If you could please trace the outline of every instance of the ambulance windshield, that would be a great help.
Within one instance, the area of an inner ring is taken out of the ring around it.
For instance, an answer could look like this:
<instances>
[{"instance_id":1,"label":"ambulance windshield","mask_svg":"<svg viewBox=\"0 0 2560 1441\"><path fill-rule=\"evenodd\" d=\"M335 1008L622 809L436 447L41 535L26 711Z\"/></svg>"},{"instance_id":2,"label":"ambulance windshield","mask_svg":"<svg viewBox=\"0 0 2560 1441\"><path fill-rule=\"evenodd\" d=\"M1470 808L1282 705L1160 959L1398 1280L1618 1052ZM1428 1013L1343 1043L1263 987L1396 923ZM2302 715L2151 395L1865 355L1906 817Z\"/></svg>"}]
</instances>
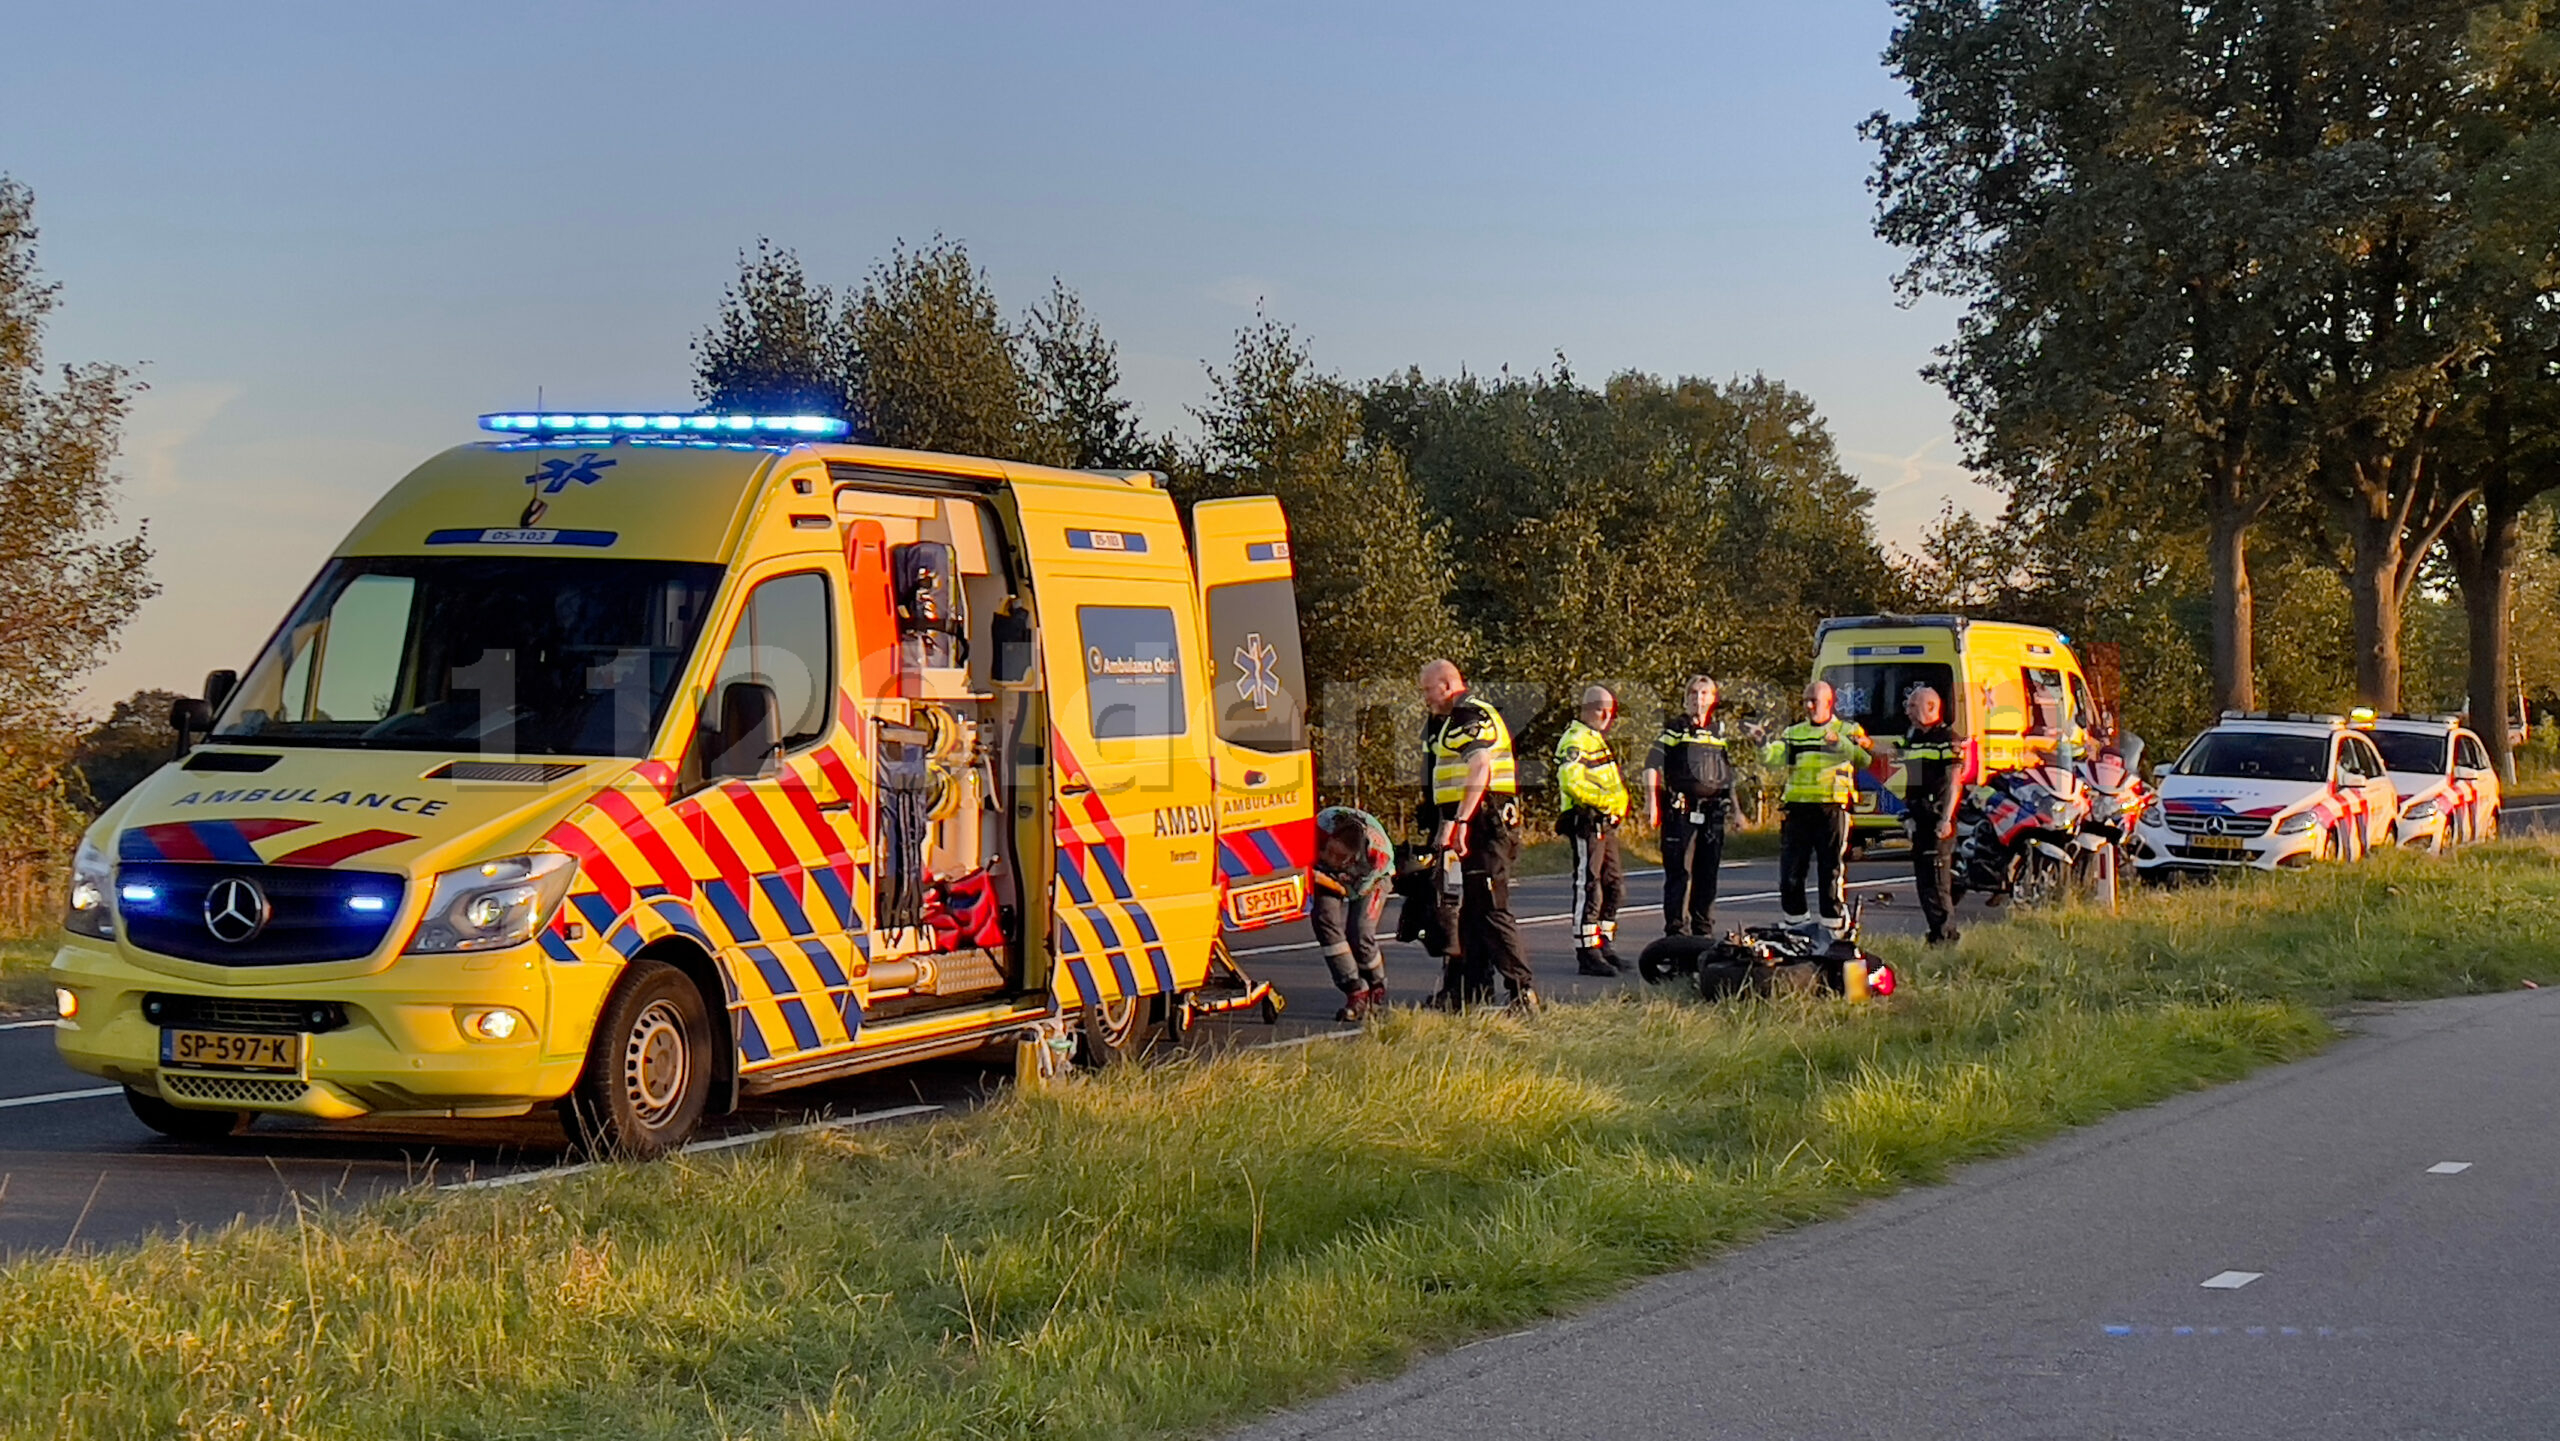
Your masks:
<instances>
[{"instance_id":1,"label":"ambulance windshield","mask_svg":"<svg viewBox=\"0 0 2560 1441\"><path fill-rule=\"evenodd\" d=\"M533 755L641 756L646 753L715 594L722 571L717 564L543 557L361 557L334 559L226 703L212 737L257 743Z\"/></svg>"}]
</instances>

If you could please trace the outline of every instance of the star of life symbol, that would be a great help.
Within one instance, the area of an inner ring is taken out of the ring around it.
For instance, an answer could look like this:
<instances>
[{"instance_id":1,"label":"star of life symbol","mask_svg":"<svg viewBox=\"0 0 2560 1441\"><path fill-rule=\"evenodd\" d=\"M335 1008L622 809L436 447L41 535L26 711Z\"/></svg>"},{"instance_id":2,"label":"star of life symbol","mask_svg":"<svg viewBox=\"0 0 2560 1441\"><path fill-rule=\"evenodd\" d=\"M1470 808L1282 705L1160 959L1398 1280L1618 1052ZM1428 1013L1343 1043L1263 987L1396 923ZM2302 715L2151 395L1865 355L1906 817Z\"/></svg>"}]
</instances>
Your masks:
<instances>
[{"instance_id":1,"label":"star of life symbol","mask_svg":"<svg viewBox=\"0 0 2560 1441\"><path fill-rule=\"evenodd\" d=\"M543 494L558 494L572 484L594 484L602 478L600 472L619 463L613 459L599 459L596 453L587 452L576 460L552 459L541 462L538 471L524 478L527 484L542 486Z\"/></svg>"},{"instance_id":2,"label":"star of life symbol","mask_svg":"<svg viewBox=\"0 0 2560 1441\"><path fill-rule=\"evenodd\" d=\"M1257 711L1267 711L1282 687L1276 669L1279 654L1257 633L1249 633L1243 644L1232 653L1241 675L1234 686L1238 699L1249 699Z\"/></svg>"}]
</instances>

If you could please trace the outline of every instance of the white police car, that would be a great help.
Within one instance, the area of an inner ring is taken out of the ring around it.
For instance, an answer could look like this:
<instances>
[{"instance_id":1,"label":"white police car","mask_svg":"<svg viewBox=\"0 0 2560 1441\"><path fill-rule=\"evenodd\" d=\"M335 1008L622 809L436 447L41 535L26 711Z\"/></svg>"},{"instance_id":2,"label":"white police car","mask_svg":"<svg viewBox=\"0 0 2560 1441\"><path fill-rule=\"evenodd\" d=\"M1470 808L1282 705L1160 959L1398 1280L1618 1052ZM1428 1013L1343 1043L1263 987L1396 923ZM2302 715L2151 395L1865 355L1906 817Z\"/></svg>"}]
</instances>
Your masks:
<instances>
[{"instance_id":1,"label":"white police car","mask_svg":"<svg viewBox=\"0 0 2560 1441\"><path fill-rule=\"evenodd\" d=\"M2503 801L2501 786L2482 741L2452 716L2419 716L2397 713L2365 721L2360 714L2356 719L2378 748L2402 801L2395 829L2398 843L2440 850L2497 834Z\"/></svg>"},{"instance_id":2,"label":"white police car","mask_svg":"<svg viewBox=\"0 0 2560 1441\"><path fill-rule=\"evenodd\" d=\"M2136 835L2135 860L2138 871L2155 876L2252 866L2263 869L2300 867L2322 859L2358 859L2374 847L2394 845L2399 794L2374 743L2339 716L2226 712L2220 722L2197 737L2158 782L2160 803L2148 810Z\"/></svg>"}]
</instances>

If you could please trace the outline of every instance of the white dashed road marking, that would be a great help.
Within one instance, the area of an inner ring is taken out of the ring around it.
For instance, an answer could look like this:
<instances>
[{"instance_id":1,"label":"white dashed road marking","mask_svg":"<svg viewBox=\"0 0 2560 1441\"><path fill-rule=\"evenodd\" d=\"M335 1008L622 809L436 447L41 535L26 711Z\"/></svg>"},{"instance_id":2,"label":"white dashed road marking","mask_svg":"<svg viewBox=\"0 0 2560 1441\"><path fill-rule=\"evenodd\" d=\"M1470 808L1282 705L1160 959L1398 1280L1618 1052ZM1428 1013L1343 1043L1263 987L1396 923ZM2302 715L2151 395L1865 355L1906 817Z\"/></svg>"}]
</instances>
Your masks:
<instances>
[{"instance_id":1,"label":"white dashed road marking","mask_svg":"<svg viewBox=\"0 0 2560 1441\"><path fill-rule=\"evenodd\" d=\"M118 1086L105 1087L0 1099L0 1109L93 1099L121 1095L123 1087Z\"/></svg>"},{"instance_id":2,"label":"white dashed road marking","mask_svg":"<svg viewBox=\"0 0 2560 1441\"><path fill-rule=\"evenodd\" d=\"M2460 1161L2443 1161L2435 1164L2427 1168L2427 1174L2446 1175L2458 1174L2470 1168L2473 1163Z\"/></svg>"},{"instance_id":3,"label":"white dashed road marking","mask_svg":"<svg viewBox=\"0 0 2560 1441\"><path fill-rule=\"evenodd\" d=\"M2261 1278L2263 1273L2230 1270L2226 1270L2202 1282L2201 1287L2211 1289L2239 1289Z\"/></svg>"}]
</instances>

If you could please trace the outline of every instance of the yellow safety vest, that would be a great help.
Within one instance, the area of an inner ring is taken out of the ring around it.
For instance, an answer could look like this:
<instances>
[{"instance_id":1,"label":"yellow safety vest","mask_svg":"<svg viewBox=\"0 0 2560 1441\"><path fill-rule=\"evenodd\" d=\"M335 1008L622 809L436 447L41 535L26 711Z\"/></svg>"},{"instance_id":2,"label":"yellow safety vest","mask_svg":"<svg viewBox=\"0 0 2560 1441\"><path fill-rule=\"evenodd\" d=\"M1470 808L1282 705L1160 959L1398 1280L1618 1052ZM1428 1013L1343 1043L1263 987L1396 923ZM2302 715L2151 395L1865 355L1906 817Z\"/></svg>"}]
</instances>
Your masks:
<instances>
[{"instance_id":1,"label":"yellow safety vest","mask_svg":"<svg viewBox=\"0 0 2560 1441\"><path fill-rule=\"evenodd\" d=\"M1465 796L1469 754L1485 745L1492 747L1492 772L1487 788L1487 797L1516 795L1517 783L1511 735L1497 709L1488 704L1463 695L1447 715L1430 717L1425 733L1431 798L1448 818Z\"/></svg>"},{"instance_id":2,"label":"yellow safety vest","mask_svg":"<svg viewBox=\"0 0 2560 1441\"><path fill-rule=\"evenodd\" d=\"M1769 764L1787 767L1787 779L1781 799L1783 804L1851 804L1856 798L1855 772L1873 758L1863 728L1854 722L1835 717L1827 726L1798 721L1765 747L1764 758Z\"/></svg>"},{"instance_id":3,"label":"yellow safety vest","mask_svg":"<svg viewBox=\"0 0 2560 1441\"><path fill-rule=\"evenodd\" d=\"M1588 808L1613 818L1623 818L1629 808L1629 795L1613 751L1603 733L1578 719L1567 726L1556 748L1557 782L1565 810Z\"/></svg>"}]
</instances>

